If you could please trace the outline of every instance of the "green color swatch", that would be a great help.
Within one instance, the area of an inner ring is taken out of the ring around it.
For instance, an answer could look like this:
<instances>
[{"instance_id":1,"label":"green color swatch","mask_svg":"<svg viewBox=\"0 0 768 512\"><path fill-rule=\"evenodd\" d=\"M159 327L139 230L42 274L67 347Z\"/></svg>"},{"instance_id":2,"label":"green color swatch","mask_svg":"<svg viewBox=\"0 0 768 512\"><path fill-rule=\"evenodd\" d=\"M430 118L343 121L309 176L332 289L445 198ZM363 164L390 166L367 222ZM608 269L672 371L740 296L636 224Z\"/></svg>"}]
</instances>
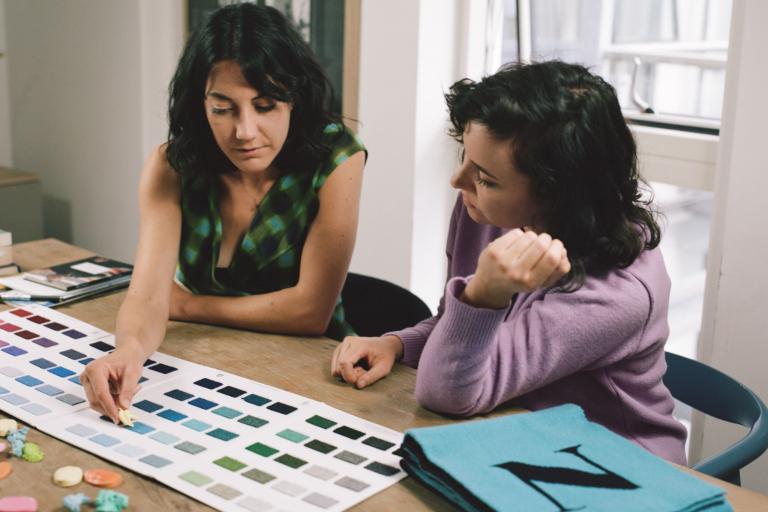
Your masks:
<instances>
[{"instance_id":1,"label":"green color swatch","mask_svg":"<svg viewBox=\"0 0 768 512\"><path fill-rule=\"evenodd\" d=\"M189 471L185 473L178 476L185 481L199 487L207 484L213 481L207 476L197 472L193 471Z\"/></svg>"},{"instance_id":2,"label":"green color swatch","mask_svg":"<svg viewBox=\"0 0 768 512\"><path fill-rule=\"evenodd\" d=\"M260 418L249 415L247 415L237 421L239 422L252 427L257 428L262 426L268 423L268 421Z\"/></svg>"},{"instance_id":3,"label":"green color swatch","mask_svg":"<svg viewBox=\"0 0 768 512\"><path fill-rule=\"evenodd\" d=\"M231 419L241 415L242 412L231 408L222 406L212 411L214 413L229 419Z\"/></svg>"},{"instance_id":4,"label":"green color swatch","mask_svg":"<svg viewBox=\"0 0 768 512\"><path fill-rule=\"evenodd\" d=\"M299 443L307 439L309 437L293 430L289 429L285 429L277 434L279 436L295 443Z\"/></svg>"},{"instance_id":5,"label":"green color swatch","mask_svg":"<svg viewBox=\"0 0 768 512\"><path fill-rule=\"evenodd\" d=\"M238 437L238 434L224 430L224 429L217 428L206 433L208 435L224 441L228 441L237 437Z\"/></svg>"},{"instance_id":6,"label":"green color swatch","mask_svg":"<svg viewBox=\"0 0 768 512\"><path fill-rule=\"evenodd\" d=\"M264 484L269 482L275 479L276 477L268 473L259 470L255 468L253 468L241 474L243 476L259 483Z\"/></svg>"},{"instance_id":7,"label":"green color swatch","mask_svg":"<svg viewBox=\"0 0 768 512\"><path fill-rule=\"evenodd\" d=\"M334 446L316 439L315 439L305 444L305 446L309 448L324 454L330 453L337 448Z\"/></svg>"},{"instance_id":8,"label":"green color swatch","mask_svg":"<svg viewBox=\"0 0 768 512\"><path fill-rule=\"evenodd\" d=\"M264 444L257 442L247 447L248 450L255 453L265 457L269 457L274 454L278 452L278 450Z\"/></svg>"},{"instance_id":9,"label":"green color swatch","mask_svg":"<svg viewBox=\"0 0 768 512\"><path fill-rule=\"evenodd\" d=\"M284 454L274 459L278 462L295 469L300 467L306 464L306 461L303 460L288 454Z\"/></svg>"},{"instance_id":10,"label":"green color swatch","mask_svg":"<svg viewBox=\"0 0 768 512\"><path fill-rule=\"evenodd\" d=\"M238 471L246 467L246 464L229 457L225 456L214 461L214 463L222 467L231 471Z\"/></svg>"},{"instance_id":11,"label":"green color swatch","mask_svg":"<svg viewBox=\"0 0 768 512\"><path fill-rule=\"evenodd\" d=\"M336 422L317 415L310 417L306 421L309 423L324 429L326 429L335 425L336 425Z\"/></svg>"}]
</instances>

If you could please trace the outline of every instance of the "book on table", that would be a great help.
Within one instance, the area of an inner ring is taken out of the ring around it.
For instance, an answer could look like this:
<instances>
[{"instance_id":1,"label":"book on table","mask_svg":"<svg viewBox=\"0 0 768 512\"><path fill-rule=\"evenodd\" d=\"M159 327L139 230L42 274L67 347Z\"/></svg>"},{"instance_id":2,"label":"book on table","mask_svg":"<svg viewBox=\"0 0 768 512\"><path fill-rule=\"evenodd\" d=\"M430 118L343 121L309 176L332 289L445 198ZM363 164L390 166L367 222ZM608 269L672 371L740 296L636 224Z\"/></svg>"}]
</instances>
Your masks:
<instances>
[{"instance_id":1,"label":"book on table","mask_svg":"<svg viewBox=\"0 0 768 512\"><path fill-rule=\"evenodd\" d=\"M84 259L40 269L25 272L24 278L30 281L68 292L74 290L91 287L106 282L124 282L126 277L130 278L133 269L132 265L100 256L93 256Z\"/></svg>"},{"instance_id":2,"label":"book on table","mask_svg":"<svg viewBox=\"0 0 768 512\"><path fill-rule=\"evenodd\" d=\"M130 282L133 268L130 264L98 256L83 259L42 269L35 270L14 276L0 278L0 300L18 305L28 301L52 307L94 296L127 286Z\"/></svg>"}]
</instances>

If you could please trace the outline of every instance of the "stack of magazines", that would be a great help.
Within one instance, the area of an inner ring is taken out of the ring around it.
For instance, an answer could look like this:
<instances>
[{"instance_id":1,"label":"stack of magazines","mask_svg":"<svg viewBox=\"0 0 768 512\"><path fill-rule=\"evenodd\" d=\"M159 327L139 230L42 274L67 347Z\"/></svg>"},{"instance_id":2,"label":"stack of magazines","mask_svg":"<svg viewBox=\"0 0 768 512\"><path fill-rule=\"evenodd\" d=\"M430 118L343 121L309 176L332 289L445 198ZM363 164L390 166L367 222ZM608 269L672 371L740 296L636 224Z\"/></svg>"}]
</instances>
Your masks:
<instances>
[{"instance_id":1,"label":"stack of magazines","mask_svg":"<svg viewBox=\"0 0 768 512\"><path fill-rule=\"evenodd\" d=\"M47 268L30 271L17 276L0 279L0 283L6 290L0 292L0 298L5 302L14 303L24 301L32 301L49 306L55 306L125 287L129 284L133 268L129 264L99 256L94 256L87 258Z\"/></svg>"}]
</instances>

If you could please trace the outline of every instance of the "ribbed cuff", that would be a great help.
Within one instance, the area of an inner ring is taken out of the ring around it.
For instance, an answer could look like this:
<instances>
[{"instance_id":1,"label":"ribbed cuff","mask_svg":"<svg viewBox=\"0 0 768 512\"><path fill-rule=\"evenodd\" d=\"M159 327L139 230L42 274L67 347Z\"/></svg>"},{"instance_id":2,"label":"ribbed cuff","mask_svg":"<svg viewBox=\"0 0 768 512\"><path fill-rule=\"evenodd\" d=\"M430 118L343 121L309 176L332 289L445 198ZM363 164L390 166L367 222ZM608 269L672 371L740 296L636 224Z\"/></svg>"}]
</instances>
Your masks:
<instances>
[{"instance_id":1,"label":"ribbed cuff","mask_svg":"<svg viewBox=\"0 0 768 512\"><path fill-rule=\"evenodd\" d=\"M403 344L403 354L400 362L413 368L417 367L426 342L426 340L423 334L415 330L406 330L395 333L390 333L399 337Z\"/></svg>"},{"instance_id":2,"label":"ribbed cuff","mask_svg":"<svg viewBox=\"0 0 768 512\"><path fill-rule=\"evenodd\" d=\"M470 278L455 277L450 279L446 287L445 300L445 311L439 324L439 328L442 335L447 340L460 342L464 345L481 345L489 343L492 339L498 326L502 323L507 312L507 308L496 309L480 308L462 302L460 298Z\"/></svg>"}]
</instances>

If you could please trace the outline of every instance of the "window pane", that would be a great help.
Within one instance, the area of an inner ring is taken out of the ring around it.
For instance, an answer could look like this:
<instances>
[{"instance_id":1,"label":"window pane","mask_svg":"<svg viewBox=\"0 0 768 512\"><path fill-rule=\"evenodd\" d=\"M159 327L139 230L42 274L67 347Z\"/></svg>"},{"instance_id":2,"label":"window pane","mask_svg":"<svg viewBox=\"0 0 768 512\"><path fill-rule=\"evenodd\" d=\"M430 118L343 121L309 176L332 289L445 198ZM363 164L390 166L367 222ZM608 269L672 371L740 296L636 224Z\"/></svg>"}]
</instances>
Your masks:
<instances>
[{"instance_id":1,"label":"window pane","mask_svg":"<svg viewBox=\"0 0 768 512\"><path fill-rule=\"evenodd\" d=\"M602 0L537 0L531 2L531 36L532 60L547 60L555 58L570 62L577 62L592 66L599 63L600 16L595 14L600 13Z\"/></svg>"},{"instance_id":2,"label":"window pane","mask_svg":"<svg viewBox=\"0 0 768 512\"><path fill-rule=\"evenodd\" d=\"M721 114L731 8L731 0L536 0L530 2L531 60L561 59L565 61L582 63L598 72L616 87L622 107L628 110L638 110L632 99L632 77L635 70L635 57L640 59L635 87L636 94L657 113L719 120ZM512 52L509 38L505 37L502 48L504 61L517 60L517 44ZM505 24L518 22L515 16L505 15ZM517 4L514 0L506 0L505 7L510 10Z\"/></svg>"},{"instance_id":3,"label":"window pane","mask_svg":"<svg viewBox=\"0 0 768 512\"><path fill-rule=\"evenodd\" d=\"M504 0L504 18L502 30L502 48L501 53L502 63L515 62L519 60L518 51L518 29L517 24L518 20L517 13L517 0ZM496 70L490 70L491 73Z\"/></svg>"},{"instance_id":4,"label":"window pane","mask_svg":"<svg viewBox=\"0 0 768 512\"><path fill-rule=\"evenodd\" d=\"M668 317L670 332L666 349L692 358L696 358L696 348L702 317L710 223L713 202L712 193L688 188L653 182L652 187L655 198L654 203L663 216L661 224L663 229L661 247L667 269L672 282Z\"/></svg>"}]
</instances>

